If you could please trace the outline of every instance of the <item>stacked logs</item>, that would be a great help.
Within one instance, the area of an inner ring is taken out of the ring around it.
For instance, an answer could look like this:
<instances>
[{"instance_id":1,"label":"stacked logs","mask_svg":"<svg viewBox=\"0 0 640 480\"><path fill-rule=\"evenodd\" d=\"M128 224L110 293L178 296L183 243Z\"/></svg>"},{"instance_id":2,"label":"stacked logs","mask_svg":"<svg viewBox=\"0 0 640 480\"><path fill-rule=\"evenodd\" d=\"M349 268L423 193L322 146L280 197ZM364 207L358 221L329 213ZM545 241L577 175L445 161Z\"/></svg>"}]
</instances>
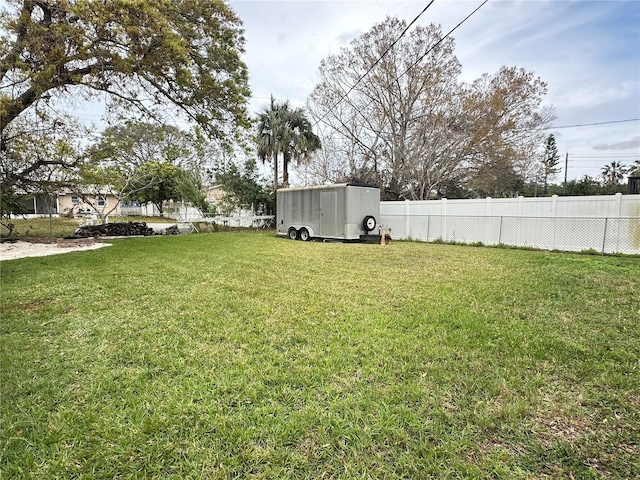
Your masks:
<instances>
[{"instance_id":1,"label":"stacked logs","mask_svg":"<svg viewBox=\"0 0 640 480\"><path fill-rule=\"evenodd\" d=\"M78 238L124 236L147 236L154 235L154 230L147 226L146 222L129 222L127 223L111 223L103 225L84 226L77 229L73 237Z\"/></svg>"}]
</instances>

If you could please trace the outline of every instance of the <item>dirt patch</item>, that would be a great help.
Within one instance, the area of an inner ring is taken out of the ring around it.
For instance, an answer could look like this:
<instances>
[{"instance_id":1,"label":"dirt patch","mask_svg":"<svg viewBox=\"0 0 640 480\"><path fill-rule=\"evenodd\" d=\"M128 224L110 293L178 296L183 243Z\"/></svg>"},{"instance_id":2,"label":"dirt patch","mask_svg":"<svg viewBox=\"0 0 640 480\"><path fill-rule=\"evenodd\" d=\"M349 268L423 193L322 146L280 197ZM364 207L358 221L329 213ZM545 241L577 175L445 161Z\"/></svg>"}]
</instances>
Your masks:
<instances>
[{"instance_id":1,"label":"dirt patch","mask_svg":"<svg viewBox=\"0 0 640 480\"><path fill-rule=\"evenodd\" d=\"M588 418L574 417L569 417L558 414L554 415L542 412L534 419L539 427L535 434L544 446L549 447L556 441L561 441L572 444L578 441L585 435L592 433L590 422Z\"/></svg>"},{"instance_id":2,"label":"dirt patch","mask_svg":"<svg viewBox=\"0 0 640 480\"><path fill-rule=\"evenodd\" d=\"M65 246L60 246L56 243L38 243L30 241L19 240L14 242L5 241L0 243L0 261L29 257L36 257L60 254L81 250L92 250L111 245L107 243L96 243L89 245L78 244Z\"/></svg>"},{"instance_id":3,"label":"dirt patch","mask_svg":"<svg viewBox=\"0 0 640 480\"><path fill-rule=\"evenodd\" d=\"M32 313L38 312L40 310L44 307L48 305L61 302L59 299L42 299L33 302L25 303L15 303L3 308L4 307L0 307L0 313L4 313L10 311L14 311L18 310L23 312Z\"/></svg>"},{"instance_id":4,"label":"dirt patch","mask_svg":"<svg viewBox=\"0 0 640 480\"><path fill-rule=\"evenodd\" d=\"M95 244L95 239L91 237L86 238L65 238L57 240L57 246L61 248L81 246L91 246Z\"/></svg>"}]
</instances>

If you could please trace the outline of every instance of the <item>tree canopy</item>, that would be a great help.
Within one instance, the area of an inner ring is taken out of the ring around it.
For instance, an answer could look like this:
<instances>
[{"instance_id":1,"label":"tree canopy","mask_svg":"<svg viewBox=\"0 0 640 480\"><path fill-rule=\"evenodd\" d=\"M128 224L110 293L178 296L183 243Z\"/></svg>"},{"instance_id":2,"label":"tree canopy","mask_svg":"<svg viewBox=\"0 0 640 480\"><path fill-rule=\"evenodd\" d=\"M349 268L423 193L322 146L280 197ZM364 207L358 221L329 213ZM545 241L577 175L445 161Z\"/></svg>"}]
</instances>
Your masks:
<instances>
[{"instance_id":1,"label":"tree canopy","mask_svg":"<svg viewBox=\"0 0 640 480\"><path fill-rule=\"evenodd\" d=\"M546 194L548 190L548 183L556 174L560 172L559 163L560 156L559 158L555 137L553 134L549 134L545 143L545 150L543 155L541 168L544 182L544 193Z\"/></svg>"},{"instance_id":2,"label":"tree canopy","mask_svg":"<svg viewBox=\"0 0 640 480\"><path fill-rule=\"evenodd\" d=\"M612 161L603 167L601 175L606 186L613 186L618 184L624 177L627 172L627 168L622 164L618 161Z\"/></svg>"},{"instance_id":3,"label":"tree canopy","mask_svg":"<svg viewBox=\"0 0 640 480\"><path fill-rule=\"evenodd\" d=\"M93 164L104 162L111 164L119 163L137 167L152 161L168 162L192 171L199 171L203 168L205 161L206 140L202 136L198 129L188 132L171 125L162 125L140 121L136 122L126 122L115 126L109 127L103 131L99 140L88 149Z\"/></svg>"},{"instance_id":4,"label":"tree canopy","mask_svg":"<svg viewBox=\"0 0 640 480\"><path fill-rule=\"evenodd\" d=\"M163 202L170 200L182 200L180 199L193 200L185 197L197 192L201 197L200 188L189 188L192 184L193 179L188 177L188 172L176 165L167 162L151 161L136 168L133 175L133 193L129 194L129 199L143 203L151 202L155 205L161 214L163 213ZM195 198L195 203L198 203L199 198Z\"/></svg>"},{"instance_id":5,"label":"tree canopy","mask_svg":"<svg viewBox=\"0 0 640 480\"><path fill-rule=\"evenodd\" d=\"M486 74L471 83L460 82L461 66L454 52L455 44L451 37L445 38L438 25L418 26L390 48L407 26L405 21L388 17L335 54L323 59L319 71L320 80L310 96L308 108L320 129L320 136L327 152L319 156L314 169L320 182L354 179L377 183L383 188L385 198L425 199L440 195L443 189L459 184L475 195L487 194L497 196L514 195L532 169L536 151L542 143L542 129L554 118L551 109L541 106L547 85L532 73L518 67L503 67L493 74ZM320 178L325 173L331 173L335 178Z\"/></svg>"},{"instance_id":6,"label":"tree canopy","mask_svg":"<svg viewBox=\"0 0 640 480\"><path fill-rule=\"evenodd\" d=\"M264 162L268 160L273 161L274 175L274 192L278 187L278 165L280 153L282 154L283 162L283 185L288 188L289 184L288 166L292 160L299 163L309 161L310 155L321 147L319 137L313 132L311 123L302 108L291 108L288 101L278 102L272 96L270 105L263 107L257 118L256 131L256 144L258 157Z\"/></svg>"},{"instance_id":7,"label":"tree canopy","mask_svg":"<svg viewBox=\"0 0 640 480\"><path fill-rule=\"evenodd\" d=\"M258 177L256 161L252 159L248 159L241 168L233 162L226 169L216 172L215 179L217 185L221 185L225 191L222 208L226 211L243 206L252 206L255 212L268 213L275 211L275 199L272 191L264 186L262 179Z\"/></svg>"},{"instance_id":8,"label":"tree canopy","mask_svg":"<svg viewBox=\"0 0 640 480\"><path fill-rule=\"evenodd\" d=\"M221 0L8 0L0 13L0 148L3 185L28 185L30 181L37 182L37 171L49 165L75 166L73 162L65 163L48 157L29 159L19 150L20 139L35 136L37 132L25 127L38 117L46 133L67 122L63 116L55 114L53 107L78 99L89 100L98 96L107 98L109 111L124 115L155 117L182 116L200 125L207 134L222 142L230 140L250 124L245 107L249 94L247 68L239 56L243 52L244 40L241 22L229 6Z\"/></svg>"},{"instance_id":9,"label":"tree canopy","mask_svg":"<svg viewBox=\"0 0 640 480\"><path fill-rule=\"evenodd\" d=\"M88 161L82 163L78 169L78 176L72 183L81 187L77 194L107 191L122 201L137 201L154 203L162 213L162 201L184 199L189 201L199 208L207 210L204 194L201 192L206 143L198 131L187 132L172 126L154 124L142 122L128 122L105 130L98 141L89 147L86 156ZM109 212L97 212L104 219Z\"/></svg>"},{"instance_id":10,"label":"tree canopy","mask_svg":"<svg viewBox=\"0 0 640 480\"><path fill-rule=\"evenodd\" d=\"M627 193L627 186L621 184L609 185L589 175L585 175L578 179L574 179L560 185L550 184L547 196L555 195L562 196L580 196L603 195L612 195L616 193Z\"/></svg>"}]
</instances>

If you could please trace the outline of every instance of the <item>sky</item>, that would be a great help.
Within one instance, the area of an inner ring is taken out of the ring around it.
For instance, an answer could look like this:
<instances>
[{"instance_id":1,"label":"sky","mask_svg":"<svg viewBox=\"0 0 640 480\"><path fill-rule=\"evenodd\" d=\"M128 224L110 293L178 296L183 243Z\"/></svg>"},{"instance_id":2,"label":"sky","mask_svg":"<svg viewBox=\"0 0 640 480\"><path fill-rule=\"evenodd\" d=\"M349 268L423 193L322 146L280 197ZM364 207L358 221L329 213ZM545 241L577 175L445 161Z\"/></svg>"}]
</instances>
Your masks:
<instances>
[{"instance_id":1,"label":"sky","mask_svg":"<svg viewBox=\"0 0 640 480\"><path fill-rule=\"evenodd\" d=\"M456 54L462 65L462 81L472 81L484 73L495 73L502 65L522 67L533 72L549 85L544 103L554 106L557 117L551 130L556 139L563 169L556 181L564 179L564 161L568 158L567 179L577 179L585 175L598 176L603 166L615 160L627 165L640 158L640 16L640 0L615 1L555 0L490 0L452 34L456 44ZM302 108L318 80L317 73L321 60L347 46L351 41L391 15L410 23L429 2L425 0L386 1L290 0L231 0L230 4L244 23L246 43L244 59L249 68L251 92L250 111L253 115L269 102L270 95ZM414 25L441 24L443 32L448 32L481 4L483 0L435 0ZM567 128L562 127L605 122L618 122Z\"/></svg>"}]
</instances>

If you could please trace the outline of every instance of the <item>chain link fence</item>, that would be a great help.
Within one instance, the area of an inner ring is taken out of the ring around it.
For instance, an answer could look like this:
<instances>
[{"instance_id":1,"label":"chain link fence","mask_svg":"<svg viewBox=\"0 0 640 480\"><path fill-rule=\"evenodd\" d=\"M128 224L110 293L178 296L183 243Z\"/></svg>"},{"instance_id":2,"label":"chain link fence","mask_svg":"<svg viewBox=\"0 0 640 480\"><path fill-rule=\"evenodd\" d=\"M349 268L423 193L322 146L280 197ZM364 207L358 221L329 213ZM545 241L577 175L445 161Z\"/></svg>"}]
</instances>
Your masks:
<instances>
[{"instance_id":1,"label":"chain link fence","mask_svg":"<svg viewBox=\"0 0 640 480\"><path fill-rule=\"evenodd\" d=\"M435 241L469 243L481 243L487 245L504 245L552 250L573 251L596 251L602 253L640 254L640 217L552 217L486 216L381 214L380 224L391 229L393 238L431 242Z\"/></svg>"}]
</instances>

